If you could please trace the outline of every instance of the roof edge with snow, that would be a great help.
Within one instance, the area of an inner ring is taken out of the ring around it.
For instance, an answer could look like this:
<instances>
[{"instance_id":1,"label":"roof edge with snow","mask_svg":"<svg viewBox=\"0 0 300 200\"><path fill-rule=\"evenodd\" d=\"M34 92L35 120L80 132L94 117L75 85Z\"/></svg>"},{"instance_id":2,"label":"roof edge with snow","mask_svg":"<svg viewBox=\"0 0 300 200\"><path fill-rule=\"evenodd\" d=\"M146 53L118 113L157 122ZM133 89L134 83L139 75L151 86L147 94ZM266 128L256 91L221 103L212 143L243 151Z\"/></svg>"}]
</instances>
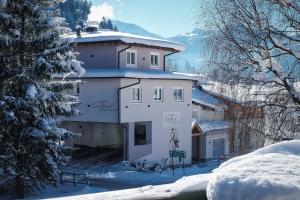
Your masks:
<instances>
[{"instance_id":1,"label":"roof edge with snow","mask_svg":"<svg viewBox=\"0 0 300 200\"><path fill-rule=\"evenodd\" d=\"M69 39L71 43L87 43L106 42L119 41L123 42L127 44L131 44L133 45L140 44L148 46L152 46L164 48L173 49L173 51L184 51L186 46L180 43L170 41L162 39L155 38L137 35L122 32L106 31L98 31L100 32L90 33L81 33L81 37L77 37L77 35L75 34L71 34L64 36Z\"/></svg>"},{"instance_id":2,"label":"roof edge with snow","mask_svg":"<svg viewBox=\"0 0 300 200\"><path fill-rule=\"evenodd\" d=\"M123 67L121 68L86 68L86 72L79 78L131 78L152 79L167 79L182 80L186 80L194 81L198 80L194 77L182 75L174 74L175 73L159 70L153 70L137 69Z\"/></svg>"},{"instance_id":3,"label":"roof edge with snow","mask_svg":"<svg viewBox=\"0 0 300 200\"><path fill-rule=\"evenodd\" d=\"M210 132L208 131L219 130L226 129L230 128L230 122L221 120L204 121L198 121L194 119L192 121L192 127L196 125L205 133Z\"/></svg>"}]
</instances>

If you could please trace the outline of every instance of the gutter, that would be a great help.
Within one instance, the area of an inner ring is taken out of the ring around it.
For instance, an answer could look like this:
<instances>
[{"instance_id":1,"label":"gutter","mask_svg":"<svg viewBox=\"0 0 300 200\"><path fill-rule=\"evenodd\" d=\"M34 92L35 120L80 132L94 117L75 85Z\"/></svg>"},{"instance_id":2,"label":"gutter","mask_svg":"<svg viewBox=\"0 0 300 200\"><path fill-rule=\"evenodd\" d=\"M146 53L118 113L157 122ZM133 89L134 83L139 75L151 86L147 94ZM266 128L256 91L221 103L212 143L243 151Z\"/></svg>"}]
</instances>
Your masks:
<instances>
[{"instance_id":1,"label":"gutter","mask_svg":"<svg viewBox=\"0 0 300 200\"><path fill-rule=\"evenodd\" d=\"M118 69L120 69L120 54L124 51L125 51L130 48L134 46L132 45L130 45L130 46L123 49L119 51L118 52Z\"/></svg>"},{"instance_id":2,"label":"gutter","mask_svg":"<svg viewBox=\"0 0 300 200\"><path fill-rule=\"evenodd\" d=\"M138 81L132 84L119 88L118 89L118 123L119 125L121 120L120 111L120 98L121 90L125 89L132 86L137 85L141 83L141 78L138 78Z\"/></svg>"},{"instance_id":3,"label":"gutter","mask_svg":"<svg viewBox=\"0 0 300 200\"><path fill-rule=\"evenodd\" d=\"M165 55L164 56L164 61L163 66L163 70L166 71L166 57L174 54L178 52L173 52Z\"/></svg>"}]
</instances>

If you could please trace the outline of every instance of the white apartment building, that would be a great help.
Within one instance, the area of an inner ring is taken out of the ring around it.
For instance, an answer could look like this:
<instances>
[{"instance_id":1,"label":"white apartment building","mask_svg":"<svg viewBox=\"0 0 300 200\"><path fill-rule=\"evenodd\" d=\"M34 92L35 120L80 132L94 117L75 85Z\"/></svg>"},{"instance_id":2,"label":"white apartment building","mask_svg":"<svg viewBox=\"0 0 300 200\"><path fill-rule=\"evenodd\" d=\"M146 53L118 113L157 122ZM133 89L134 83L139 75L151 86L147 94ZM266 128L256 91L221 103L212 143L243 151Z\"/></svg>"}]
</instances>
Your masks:
<instances>
[{"instance_id":1,"label":"white apartment building","mask_svg":"<svg viewBox=\"0 0 300 200\"><path fill-rule=\"evenodd\" d=\"M81 103L79 107L80 115L63 121L63 126L69 129L82 134L80 138L73 140L72 144L96 147L102 147L120 148L123 152L123 160L130 160L145 159L151 161L158 161L164 158L169 158L171 130L174 129L179 141L179 150L186 151L185 163L191 163L192 151L191 123L192 119L192 88L196 77L178 74L165 71L165 60L168 55L182 51L186 48L181 44L168 41L118 32L108 31L97 31L99 32L69 35L76 50L79 54L77 59L83 62L86 72L81 78L84 82L76 91Z\"/></svg>"}]
</instances>

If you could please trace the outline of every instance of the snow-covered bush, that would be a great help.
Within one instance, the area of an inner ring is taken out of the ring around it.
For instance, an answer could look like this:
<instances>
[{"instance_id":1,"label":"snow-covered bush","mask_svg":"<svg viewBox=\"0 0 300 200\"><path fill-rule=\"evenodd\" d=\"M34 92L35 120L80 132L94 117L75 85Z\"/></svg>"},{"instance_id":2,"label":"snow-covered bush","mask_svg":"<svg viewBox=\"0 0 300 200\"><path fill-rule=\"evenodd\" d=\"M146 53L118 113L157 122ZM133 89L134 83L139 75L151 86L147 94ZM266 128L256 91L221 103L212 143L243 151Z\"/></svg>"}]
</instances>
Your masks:
<instances>
[{"instance_id":1,"label":"snow-covered bush","mask_svg":"<svg viewBox=\"0 0 300 200\"><path fill-rule=\"evenodd\" d=\"M207 186L207 195L209 200L230 200L235 199L250 200L254 199L259 200L279 200L283 199L288 200L294 200L299 199L300 195L300 140L295 140L291 141L283 142L268 146L249 154L232 159L222 164L213 174Z\"/></svg>"}]
</instances>

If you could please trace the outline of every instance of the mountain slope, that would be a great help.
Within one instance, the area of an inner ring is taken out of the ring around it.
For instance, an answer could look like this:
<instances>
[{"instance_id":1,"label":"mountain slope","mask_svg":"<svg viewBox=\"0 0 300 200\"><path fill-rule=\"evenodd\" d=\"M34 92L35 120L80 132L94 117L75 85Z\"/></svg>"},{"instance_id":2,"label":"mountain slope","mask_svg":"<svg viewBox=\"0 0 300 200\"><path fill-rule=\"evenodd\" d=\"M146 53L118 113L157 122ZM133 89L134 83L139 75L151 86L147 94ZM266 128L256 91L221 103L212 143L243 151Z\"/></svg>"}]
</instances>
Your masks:
<instances>
[{"instance_id":1,"label":"mountain slope","mask_svg":"<svg viewBox=\"0 0 300 200\"><path fill-rule=\"evenodd\" d=\"M182 71L195 72L199 71L203 73L207 70L205 68L205 64L204 60L206 52L205 50L206 40L210 32L199 29L194 29L192 32L178 35L173 37L167 38L168 40L181 43L185 45L186 46L186 50L182 52L176 54L170 57L170 59L174 60L177 64L179 66L179 70ZM194 68L198 69L196 70L192 69Z\"/></svg>"},{"instance_id":2,"label":"mountain slope","mask_svg":"<svg viewBox=\"0 0 300 200\"><path fill-rule=\"evenodd\" d=\"M116 20L112 21L112 22L114 26L115 24L120 32L125 32L138 35L151 37L158 38L163 39L161 38L164 38L159 35L154 33L152 33L141 27L135 24L123 22L118 20Z\"/></svg>"}]
</instances>

